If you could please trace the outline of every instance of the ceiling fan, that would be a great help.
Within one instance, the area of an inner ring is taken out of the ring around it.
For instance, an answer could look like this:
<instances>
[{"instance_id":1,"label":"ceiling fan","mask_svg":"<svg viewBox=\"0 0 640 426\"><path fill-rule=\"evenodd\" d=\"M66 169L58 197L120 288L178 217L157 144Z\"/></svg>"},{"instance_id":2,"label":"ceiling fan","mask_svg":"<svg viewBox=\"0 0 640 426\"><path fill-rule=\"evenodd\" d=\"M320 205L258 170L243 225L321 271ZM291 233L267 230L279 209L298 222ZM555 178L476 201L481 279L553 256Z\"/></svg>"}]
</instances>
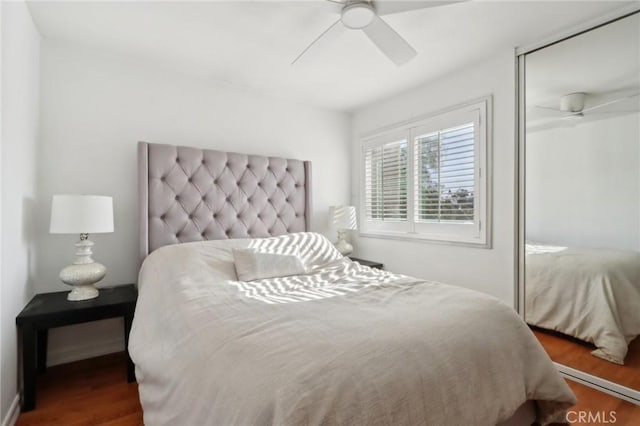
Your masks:
<instances>
[{"instance_id":1,"label":"ceiling fan","mask_svg":"<svg viewBox=\"0 0 640 426\"><path fill-rule=\"evenodd\" d=\"M640 96L640 93L636 93L619 97L605 101L595 105L585 108L585 100L589 95L583 92L577 92L565 95L560 98L560 104L559 108L535 105L536 108L552 111L563 119L580 118L584 117L586 114L590 114L594 112L598 113L611 114L625 112L631 112L629 111L597 111L598 109L625 101Z\"/></svg>"},{"instance_id":2,"label":"ceiling fan","mask_svg":"<svg viewBox=\"0 0 640 426\"><path fill-rule=\"evenodd\" d=\"M316 42L341 25L351 30L362 30L375 45L393 62L399 66L407 62L417 55L416 50L379 16L463 2L469 0L427 1L361 0L326 0L339 6L340 18L336 21L307 46L293 61L291 65L295 64Z\"/></svg>"}]
</instances>

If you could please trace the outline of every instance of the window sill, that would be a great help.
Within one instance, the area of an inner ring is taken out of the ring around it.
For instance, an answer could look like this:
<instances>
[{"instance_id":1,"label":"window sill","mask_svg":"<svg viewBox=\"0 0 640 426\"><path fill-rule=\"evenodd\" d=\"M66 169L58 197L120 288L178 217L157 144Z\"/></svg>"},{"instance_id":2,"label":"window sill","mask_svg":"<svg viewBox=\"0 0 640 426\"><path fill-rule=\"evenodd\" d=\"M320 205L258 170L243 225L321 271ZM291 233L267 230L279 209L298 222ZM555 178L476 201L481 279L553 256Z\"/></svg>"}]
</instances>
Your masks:
<instances>
[{"instance_id":1,"label":"window sill","mask_svg":"<svg viewBox=\"0 0 640 426\"><path fill-rule=\"evenodd\" d=\"M367 238L385 239L416 242L435 244L475 248L484 249L492 249L491 241L483 242L459 239L455 240L440 238L435 236L416 233L400 232L363 231L358 234L360 237Z\"/></svg>"}]
</instances>

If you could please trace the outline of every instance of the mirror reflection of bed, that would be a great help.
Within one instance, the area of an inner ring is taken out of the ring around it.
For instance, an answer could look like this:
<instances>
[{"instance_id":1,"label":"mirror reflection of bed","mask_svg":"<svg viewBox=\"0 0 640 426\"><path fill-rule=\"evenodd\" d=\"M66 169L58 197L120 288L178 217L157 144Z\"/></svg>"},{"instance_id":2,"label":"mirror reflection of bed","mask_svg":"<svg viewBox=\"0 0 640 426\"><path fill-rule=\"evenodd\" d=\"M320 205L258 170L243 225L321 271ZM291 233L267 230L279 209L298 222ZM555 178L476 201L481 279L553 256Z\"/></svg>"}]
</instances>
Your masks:
<instances>
[{"instance_id":1,"label":"mirror reflection of bed","mask_svg":"<svg viewBox=\"0 0 640 426\"><path fill-rule=\"evenodd\" d=\"M525 319L552 359L561 364L635 390L640 389L640 312L640 16L638 13L527 55L526 62L525 222Z\"/></svg>"},{"instance_id":2,"label":"mirror reflection of bed","mask_svg":"<svg viewBox=\"0 0 640 426\"><path fill-rule=\"evenodd\" d=\"M578 248L558 245L526 244L527 255L526 260L527 270L526 319L549 354L555 361L635 389L640 389L640 339L635 337L640 335L640 281L640 252L631 250L592 248Z\"/></svg>"}]
</instances>

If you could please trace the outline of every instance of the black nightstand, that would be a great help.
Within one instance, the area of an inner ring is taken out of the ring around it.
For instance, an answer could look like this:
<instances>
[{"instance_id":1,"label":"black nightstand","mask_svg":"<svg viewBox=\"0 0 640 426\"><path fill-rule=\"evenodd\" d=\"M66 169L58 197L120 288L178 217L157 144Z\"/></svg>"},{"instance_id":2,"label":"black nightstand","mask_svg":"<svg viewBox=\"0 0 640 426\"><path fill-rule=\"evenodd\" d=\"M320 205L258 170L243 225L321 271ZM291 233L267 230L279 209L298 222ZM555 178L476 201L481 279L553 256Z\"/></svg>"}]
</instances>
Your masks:
<instances>
[{"instance_id":1,"label":"black nightstand","mask_svg":"<svg viewBox=\"0 0 640 426\"><path fill-rule=\"evenodd\" d=\"M364 266L367 266L373 268L379 269L383 269L383 264L381 263L367 260L361 259L354 257L349 257L352 261L356 262Z\"/></svg>"},{"instance_id":2,"label":"black nightstand","mask_svg":"<svg viewBox=\"0 0 640 426\"><path fill-rule=\"evenodd\" d=\"M30 301L16 318L16 322L19 332L22 336L22 354L23 388L22 411L28 411L35 408L36 382L37 373L44 373L46 369L46 363L48 336L48 329L58 327L99 320L118 317L124 317L124 326L125 348L128 354L127 346L137 298L137 287L133 284L101 289L98 298L83 301L66 301L68 291L51 293L38 294ZM127 379L129 383L135 381L134 366L129 356L127 368Z\"/></svg>"}]
</instances>

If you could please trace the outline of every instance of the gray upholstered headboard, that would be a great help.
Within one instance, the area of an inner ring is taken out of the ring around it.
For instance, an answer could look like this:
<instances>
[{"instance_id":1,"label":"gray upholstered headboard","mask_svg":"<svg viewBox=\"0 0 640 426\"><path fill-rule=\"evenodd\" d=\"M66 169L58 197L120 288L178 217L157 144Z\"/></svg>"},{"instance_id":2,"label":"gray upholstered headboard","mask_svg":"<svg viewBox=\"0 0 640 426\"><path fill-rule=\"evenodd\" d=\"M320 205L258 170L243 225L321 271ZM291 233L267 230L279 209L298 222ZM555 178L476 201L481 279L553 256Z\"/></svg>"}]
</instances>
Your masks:
<instances>
[{"instance_id":1,"label":"gray upholstered headboard","mask_svg":"<svg viewBox=\"0 0 640 426\"><path fill-rule=\"evenodd\" d=\"M232 153L178 146L138 142L139 218L140 261L155 249L165 245L196 241L232 238L265 237L309 230L311 209L311 163L307 161Z\"/></svg>"}]
</instances>

